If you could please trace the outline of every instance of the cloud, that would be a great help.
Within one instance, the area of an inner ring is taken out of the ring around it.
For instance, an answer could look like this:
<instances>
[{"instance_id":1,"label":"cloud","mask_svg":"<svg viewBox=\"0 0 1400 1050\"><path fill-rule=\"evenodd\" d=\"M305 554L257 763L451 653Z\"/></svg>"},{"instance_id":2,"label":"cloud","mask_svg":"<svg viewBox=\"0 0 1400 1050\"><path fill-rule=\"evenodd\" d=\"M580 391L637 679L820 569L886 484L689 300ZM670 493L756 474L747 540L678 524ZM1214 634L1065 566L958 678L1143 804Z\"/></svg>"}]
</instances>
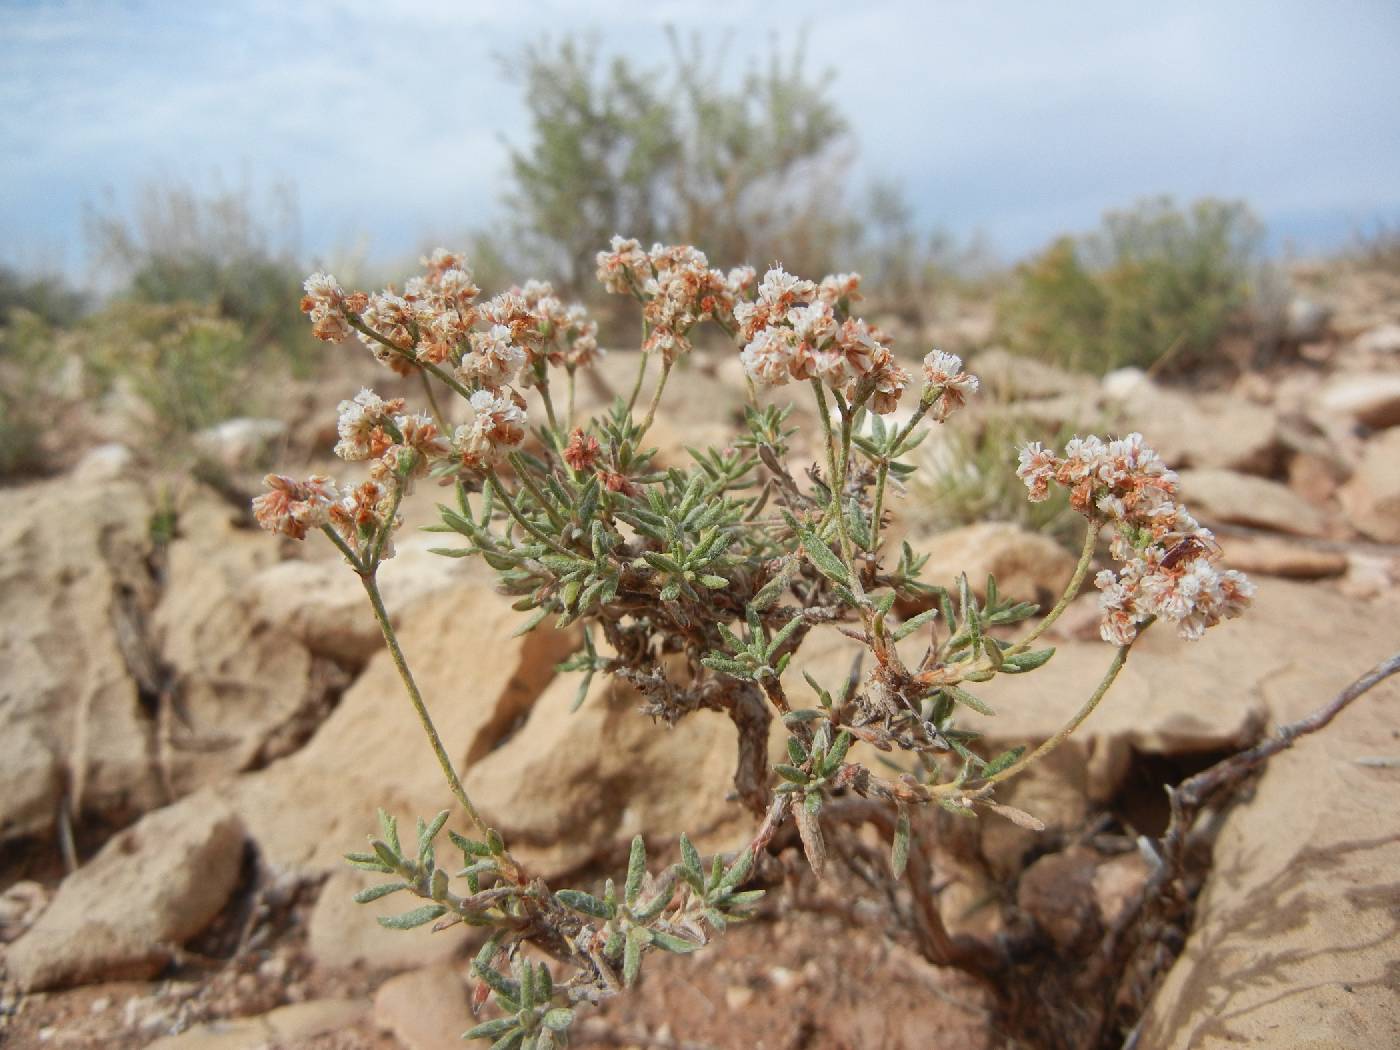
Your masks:
<instances>
[{"instance_id":1,"label":"cloud","mask_svg":"<svg viewBox=\"0 0 1400 1050\"><path fill-rule=\"evenodd\" d=\"M832 93L857 130L860 175L903 183L921 219L964 233L983 228L1007 251L1029 250L1065 226L1089 226L1103 209L1155 192L1241 196L1284 224L1306 212L1308 236L1335 240L1359 216L1400 213L1400 109L1392 105L1400 78L1390 52L1400 32L1400 8L1383 2L1216 4L1201 0L1152 8L1094 0L1071 5L886 2L751 5L734 0L589 3L431 0L404 6L369 0L295 6L266 0L178 6L148 1L123 5L12 5L0 49L0 129L9 149L0 184L0 235L13 247L77 243L83 206L110 186L120 199L151 179L175 176L199 182L235 172L292 183L300 196L309 251L326 251L349 230L369 231L374 252L409 251L430 229L462 230L497 216L508 141L523 141L525 112L498 59L542 38L588 32L605 48L644 62L666 61L665 26L723 41L729 74L803 39L811 70L832 70Z\"/></svg>"}]
</instances>

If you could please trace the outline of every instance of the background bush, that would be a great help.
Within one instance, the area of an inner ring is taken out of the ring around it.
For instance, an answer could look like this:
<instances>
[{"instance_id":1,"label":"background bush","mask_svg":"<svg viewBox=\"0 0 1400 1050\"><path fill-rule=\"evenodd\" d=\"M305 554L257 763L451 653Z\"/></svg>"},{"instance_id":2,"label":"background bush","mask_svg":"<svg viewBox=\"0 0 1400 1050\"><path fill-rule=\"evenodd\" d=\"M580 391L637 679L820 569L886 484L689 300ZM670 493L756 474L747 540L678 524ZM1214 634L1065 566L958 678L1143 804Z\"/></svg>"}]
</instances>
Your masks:
<instances>
[{"instance_id":1,"label":"background bush","mask_svg":"<svg viewBox=\"0 0 1400 1050\"><path fill-rule=\"evenodd\" d=\"M1182 210L1168 198L1154 198L1121 212L1108 212L1099 231L1082 238L1062 238L1017 270L1015 282L1000 304L1000 337L1014 350L1079 370L1098 372L1129 365L1158 370L1184 370L1211 363L1223 335L1248 304L1263 229L1243 203L1203 199Z\"/></svg>"}]
</instances>

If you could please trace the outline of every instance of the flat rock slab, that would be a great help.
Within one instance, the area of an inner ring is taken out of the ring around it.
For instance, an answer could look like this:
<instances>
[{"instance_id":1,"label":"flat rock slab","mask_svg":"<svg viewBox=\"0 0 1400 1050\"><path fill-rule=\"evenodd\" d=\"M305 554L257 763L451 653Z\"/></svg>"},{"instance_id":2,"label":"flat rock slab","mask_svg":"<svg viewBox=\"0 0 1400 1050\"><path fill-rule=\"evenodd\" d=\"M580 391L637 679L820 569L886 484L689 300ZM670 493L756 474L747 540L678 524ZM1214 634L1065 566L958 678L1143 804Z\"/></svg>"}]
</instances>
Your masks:
<instances>
[{"instance_id":1,"label":"flat rock slab","mask_svg":"<svg viewBox=\"0 0 1400 1050\"><path fill-rule=\"evenodd\" d=\"M1329 523L1327 515L1300 497L1286 486L1266 479L1222 469L1180 470L1180 488L1182 501L1193 514L1208 524L1214 522L1251 526L1288 534L1316 537L1326 535Z\"/></svg>"}]
</instances>

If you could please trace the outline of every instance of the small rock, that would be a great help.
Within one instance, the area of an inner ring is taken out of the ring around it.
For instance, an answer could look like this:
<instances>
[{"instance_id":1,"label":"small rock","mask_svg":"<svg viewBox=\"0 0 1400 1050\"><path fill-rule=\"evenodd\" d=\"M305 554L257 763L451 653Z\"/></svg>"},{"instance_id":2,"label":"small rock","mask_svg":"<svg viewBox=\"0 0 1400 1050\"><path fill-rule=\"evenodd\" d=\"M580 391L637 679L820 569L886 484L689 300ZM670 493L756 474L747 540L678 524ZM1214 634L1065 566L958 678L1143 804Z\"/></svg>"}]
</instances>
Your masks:
<instances>
[{"instance_id":1,"label":"small rock","mask_svg":"<svg viewBox=\"0 0 1400 1050\"><path fill-rule=\"evenodd\" d=\"M1224 563L1229 567L1254 575L1268 575L1299 579L1318 579L1342 575L1346 572L1348 563L1346 555L1340 552L1316 550L1273 537L1240 537L1227 538L1223 543L1225 551Z\"/></svg>"},{"instance_id":2,"label":"small rock","mask_svg":"<svg viewBox=\"0 0 1400 1050\"><path fill-rule=\"evenodd\" d=\"M7 943L16 939L31 927L48 905L50 897L49 891L40 883L28 880L22 880L13 884L0 893L0 943Z\"/></svg>"},{"instance_id":3,"label":"small rock","mask_svg":"<svg viewBox=\"0 0 1400 1050\"><path fill-rule=\"evenodd\" d=\"M1017 905L1035 920L1064 955L1075 955L1100 935L1102 926L1094 885L1099 861L1097 853L1084 847L1074 846L1062 852L1045 855L1034 862L1021 876L1017 890Z\"/></svg>"},{"instance_id":4,"label":"small rock","mask_svg":"<svg viewBox=\"0 0 1400 1050\"><path fill-rule=\"evenodd\" d=\"M392 977L379 988L374 1001L374 1020L378 1028L392 1033L405 1050L459 1050L463 1046L461 1035L476 1024L469 1010L467 989L457 970L447 966L433 966Z\"/></svg>"},{"instance_id":5,"label":"small rock","mask_svg":"<svg viewBox=\"0 0 1400 1050\"><path fill-rule=\"evenodd\" d=\"M1311 343L1322 339L1327 333L1334 310L1331 307L1300 296L1295 296L1289 300L1284 311L1284 335L1288 340L1299 343Z\"/></svg>"},{"instance_id":6,"label":"small rock","mask_svg":"<svg viewBox=\"0 0 1400 1050\"><path fill-rule=\"evenodd\" d=\"M206 458L233 472L255 469L269 462L272 452L286 438L287 426L283 421L275 419L235 418L219 423L196 434L192 439L195 449Z\"/></svg>"},{"instance_id":7,"label":"small rock","mask_svg":"<svg viewBox=\"0 0 1400 1050\"><path fill-rule=\"evenodd\" d=\"M1252 526L1290 534L1316 537L1324 535L1329 527L1326 515L1302 499L1284 485L1262 478L1222 469L1180 470L1180 489L1184 503L1191 512L1205 521Z\"/></svg>"},{"instance_id":8,"label":"small rock","mask_svg":"<svg viewBox=\"0 0 1400 1050\"><path fill-rule=\"evenodd\" d=\"M922 538L911 538L910 543L916 554L925 554L930 557L921 574L924 582L956 589L958 574L966 572L970 587L982 596L988 574L995 576L999 593L1018 601L1052 602L1063 590L1073 573L1076 560L1068 551L1046 536L1025 530L1013 524L992 522L962 527Z\"/></svg>"},{"instance_id":9,"label":"small rock","mask_svg":"<svg viewBox=\"0 0 1400 1050\"><path fill-rule=\"evenodd\" d=\"M1102 390L1105 395L1116 400L1125 400L1140 392L1150 390L1153 385L1151 379L1143 369L1135 367L1124 367L1107 372L1101 379Z\"/></svg>"},{"instance_id":10,"label":"small rock","mask_svg":"<svg viewBox=\"0 0 1400 1050\"><path fill-rule=\"evenodd\" d=\"M1381 542L1400 543L1400 428L1392 428L1366 442L1361 460L1353 477L1340 491L1340 499L1352 522L1364 535Z\"/></svg>"},{"instance_id":11,"label":"small rock","mask_svg":"<svg viewBox=\"0 0 1400 1050\"><path fill-rule=\"evenodd\" d=\"M1151 873L1147 862L1141 854L1135 851L1111 858L1100 864L1094 874L1092 886L1101 922L1107 928L1117 921L1123 910L1139 896Z\"/></svg>"},{"instance_id":12,"label":"small rock","mask_svg":"<svg viewBox=\"0 0 1400 1050\"><path fill-rule=\"evenodd\" d=\"M86 452L73 468L69 476L72 481L86 484L120 480L126 477L134 461L134 454L128 446L117 442L108 442L94 447Z\"/></svg>"},{"instance_id":13,"label":"small rock","mask_svg":"<svg viewBox=\"0 0 1400 1050\"><path fill-rule=\"evenodd\" d=\"M969 362L968 369L978 376L983 389L1008 400L1023 400L1070 394L1089 395L1095 392L1098 385L1095 380L1087 375L1065 371L1045 362L997 348L992 348L979 353Z\"/></svg>"},{"instance_id":14,"label":"small rock","mask_svg":"<svg viewBox=\"0 0 1400 1050\"><path fill-rule=\"evenodd\" d=\"M51 904L33 927L7 950L9 974L28 992L104 979L153 977L168 960L169 946L180 945L202 930L222 908L238 879L245 836L241 822L215 794L205 792L154 812L110 840L88 864L65 878Z\"/></svg>"},{"instance_id":15,"label":"small rock","mask_svg":"<svg viewBox=\"0 0 1400 1050\"><path fill-rule=\"evenodd\" d=\"M1394 373L1344 374L1326 385L1318 399L1318 410L1325 416L1344 415L1372 429L1383 429L1400 424L1400 374Z\"/></svg>"},{"instance_id":16,"label":"small rock","mask_svg":"<svg viewBox=\"0 0 1400 1050\"><path fill-rule=\"evenodd\" d=\"M164 1037L149 1044L145 1050L266 1050L270 1047L281 1047L355 1025L369 1012L367 1004L352 1000L322 999L281 1007L261 1016L207 1022L194 1026L177 1035Z\"/></svg>"},{"instance_id":17,"label":"small rock","mask_svg":"<svg viewBox=\"0 0 1400 1050\"><path fill-rule=\"evenodd\" d=\"M1364 354L1386 355L1400 353L1400 324L1385 323L1368 330L1355 340L1353 348Z\"/></svg>"}]
</instances>

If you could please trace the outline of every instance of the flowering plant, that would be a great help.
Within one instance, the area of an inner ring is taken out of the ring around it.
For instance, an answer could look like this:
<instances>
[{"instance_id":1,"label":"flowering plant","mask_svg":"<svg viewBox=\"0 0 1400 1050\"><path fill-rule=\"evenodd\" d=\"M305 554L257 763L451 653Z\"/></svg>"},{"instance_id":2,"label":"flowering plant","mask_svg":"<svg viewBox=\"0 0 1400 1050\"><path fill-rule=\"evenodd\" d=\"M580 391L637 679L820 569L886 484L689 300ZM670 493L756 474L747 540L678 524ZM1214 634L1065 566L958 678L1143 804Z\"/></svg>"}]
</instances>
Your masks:
<instances>
[{"instance_id":1,"label":"flowering plant","mask_svg":"<svg viewBox=\"0 0 1400 1050\"><path fill-rule=\"evenodd\" d=\"M1075 439L1061 456L1033 444L1022 450L1020 472L1035 500L1059 483L1088 522L1081 558L1065 593L1036 627L1013 639L1007 631L1037 614L1034 604L1006 601L990 578L980 601L963 576L954 593L918 581L922 561L908 546L886 555L887 498L914 469L902 459L979 387L957 357L935 351L923 358L921 391L911 412L895 415L913 376L897 362L880 330L853 314L861 279L843 274L815 283L776 269L715 271L700 251L617 239L598 258L598 277L609 291L636 299L643 315L642 351L631 395L594 420L574 422L574 377L598 359L597 329L580 306L567 307L537 281L483 301L460 256L439 250L402 292L347 293L327 274L309 278L302 306L322 340L357 338L395 373L422 376L428 411L415 413L366 389L340 405L338 456L369 465L361 483L271 476L254 509L264 528L298 538L321 530L360 577L405 687L473 837L447 832L462 865L441 863L438 842L450 813L422 822L407 849L391 816L352 865L390 877L361 902L405 890L426 903L380 922L393 927L466 923L490 930L473 969L501 1012L467 1033L505 1048L561 1046L579 1006L633 985L650 951L690 953L757 906L776 835L790 823L816 876L832 878L827 839L848 824L872 823L889 842L888 878L907 884L917 944L930 960L988 974L1001 965L994 946L948 935L937 910L910 814L933 804L965 817L991 811L1033 828L1038 820L997 800L996 789L1056 748L1096 708L1143 629L1163 618L1189 638L1247 605L1252 586L1237 573L1217 571L1215 542L1176 501L1176 478L1139 437ZM520 629L581 622L584 647L562 667L583 673L578 703L597 672L634 685L648 714L673 725L698 708L725 712L739 731L734 791L758 823L750 842L707 866L684 835L677 864L651 872L642 838L635 838L622 888L552 890L526 870L474 806L438 735L381 601L375 573L392 553L400 503L425 476L456 488L438 529L462 538L443 555L482 557L527 618ZM1082 587L1104 528L1121 570L1100 572L1105 638L1115 646L1107 671L1071 722L1030 753L979 754L974 733L956 726L958 709L992 712L967 686L1040 668L1055 651L1033 645ZM736 341L752 395L745 431L727 448L695 451L690 469L658 467L646 442L670 374L704 323ZM838 630L863 646L871 665L836 684L808 678L811 700L791 698L782 677L795 652L817 630ZM820 431L803 481L793 475L791 409L758 405L758 391L801 382L809 386ZM879 776L850 750L858 741L911 763L897 779ZM775 715L786 736L786 761L770 766L768 743ZM652 358L661 368L640 421L637 410ZM912 662L897 644L921 631L929 637ZM524 392L533 389L544 414L532 431ZM440 394L458 395L465 422L442 411ZM522 950L527 943L564 968L557 974ZM567 392L562 409L554 401L561 369Z\"/></svg>"}]
</instances>

